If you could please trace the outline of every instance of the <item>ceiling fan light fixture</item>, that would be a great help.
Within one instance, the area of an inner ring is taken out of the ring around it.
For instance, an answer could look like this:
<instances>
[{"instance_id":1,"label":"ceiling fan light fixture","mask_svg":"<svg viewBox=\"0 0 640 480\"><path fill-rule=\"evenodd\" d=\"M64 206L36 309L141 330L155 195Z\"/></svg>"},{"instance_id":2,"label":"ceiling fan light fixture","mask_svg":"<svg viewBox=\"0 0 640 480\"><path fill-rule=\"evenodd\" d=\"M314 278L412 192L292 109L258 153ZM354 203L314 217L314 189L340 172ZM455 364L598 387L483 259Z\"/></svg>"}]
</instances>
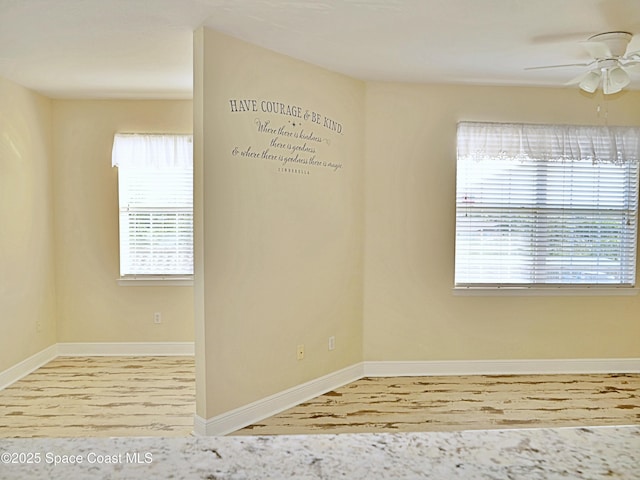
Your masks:
<instances>
[{"instance_id":1,"label":"ceiling fan light fixture","mask_svg":"<svg viewBox=\"0 0 640 480\"><path fill-rule=\"evenodd\" d=\"M603 90L604 94L613 94L619 92L630 83L630 77L621 67L615 66L603 71L604 75L603 80Z\"/></svg>"},{"instance_id":2,"label":"ceiling fan light fixture","mask_svg":"<svg viewBox=\"0 0 640 480\"><path fill-rule=\"evenodd\" d=\"M580 89L589 93L594 93L600 84L601 76L600 72L596 70L592 70L586 74L579 84Z\"/></svg>"},{"instance_id":3,"label":"ceiling fan light fixture","mask_svg":"<svg viewBox=\"0 0 640 480\"><path fill-rule=\"evenodd\" d=\"M622 88L626 87L631 81L629 74L625 70L619 66L615 66L609 70L608 78L611 83Z\"/></svg>"}]
</instances>

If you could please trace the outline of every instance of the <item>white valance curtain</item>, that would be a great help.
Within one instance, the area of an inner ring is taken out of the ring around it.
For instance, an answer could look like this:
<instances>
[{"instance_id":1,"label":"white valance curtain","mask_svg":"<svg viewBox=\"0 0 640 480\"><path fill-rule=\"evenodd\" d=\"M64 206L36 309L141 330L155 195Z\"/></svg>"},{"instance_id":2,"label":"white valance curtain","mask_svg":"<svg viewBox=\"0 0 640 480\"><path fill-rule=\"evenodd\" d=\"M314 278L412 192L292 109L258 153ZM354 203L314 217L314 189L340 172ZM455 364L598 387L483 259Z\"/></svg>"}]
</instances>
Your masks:
<instances>
[{"instance_id":1,"label":"white valance curtain","mask_svg":"<svg viewBox=\"0 0 640 480\"><path fill-rule=\"evenodd\" d=\"M128 168L192 168L193 154L192 135L136 134L115 134L112 155L112 166Z\"/></svg>"},{"instance_id":2,"label":"white valance curtain","mask_svg":"<svg viewBox=\"0 0 640 480\"><path fill-rule=\"evenodd\" d=\"M491 123L461 122L458 126L458 158L466 158L478 160L497 159L501 158L512 159L555 161L590 161L594 163L624 163L640 161L640 127L609 126L557 125L525 124Z\"/></svg>"}]
</instances>

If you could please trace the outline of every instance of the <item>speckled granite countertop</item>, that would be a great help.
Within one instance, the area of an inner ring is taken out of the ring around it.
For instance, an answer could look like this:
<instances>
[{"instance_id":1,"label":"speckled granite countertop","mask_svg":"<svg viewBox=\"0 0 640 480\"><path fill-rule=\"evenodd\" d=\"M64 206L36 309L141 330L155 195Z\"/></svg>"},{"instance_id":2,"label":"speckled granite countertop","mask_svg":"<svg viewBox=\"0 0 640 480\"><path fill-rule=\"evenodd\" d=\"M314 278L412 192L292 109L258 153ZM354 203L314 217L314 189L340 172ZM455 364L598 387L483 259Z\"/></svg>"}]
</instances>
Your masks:
<instances>
[{"instance_id":1,"label":"speckled granite countertop","mask_svg":"<svg viewBox=\"0 0 640 480\"><path fill-rule=\"evenodd\" d=\"M252 437L120 438L25 439L0 439L0 478L4 480L31 479L194 479L198 480L299 479L492 479L640 479L640 426L612 427L506 430L419 433Z\"/></svg>"}]
</instances>

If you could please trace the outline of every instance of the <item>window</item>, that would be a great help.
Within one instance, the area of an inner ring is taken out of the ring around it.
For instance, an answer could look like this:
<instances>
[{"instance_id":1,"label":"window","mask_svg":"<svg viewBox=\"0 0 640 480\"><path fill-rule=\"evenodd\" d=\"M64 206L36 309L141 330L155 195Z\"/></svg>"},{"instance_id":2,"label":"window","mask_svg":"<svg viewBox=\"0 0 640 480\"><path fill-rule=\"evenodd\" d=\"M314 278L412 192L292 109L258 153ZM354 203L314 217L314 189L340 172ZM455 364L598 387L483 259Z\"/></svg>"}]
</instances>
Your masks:
<instances>
[{"instance_id":1,"label":"window","mask_svg":"<svg viewBox=\"0 0 640 480\"><path fill-rule=\"evenodd\" d=\"M118 167L120 251L120 276L125 279L188 276L193 275L193 184L192 135L165 135L115 134L111 164Z\"/></svg>"},{"instance_id":2,"label":"window","mask_svg":"<svg viewBox=\"0 0 640 480\"><path fill-rule=\"evenodd\" d=\"M463 122L457 126L457 174L455 279L456 287L509 287L613 286L630 287L635 285L638 193L638 158L640 154L640 128L555 125L525 125Z\"/></svg>"}]
</instances>

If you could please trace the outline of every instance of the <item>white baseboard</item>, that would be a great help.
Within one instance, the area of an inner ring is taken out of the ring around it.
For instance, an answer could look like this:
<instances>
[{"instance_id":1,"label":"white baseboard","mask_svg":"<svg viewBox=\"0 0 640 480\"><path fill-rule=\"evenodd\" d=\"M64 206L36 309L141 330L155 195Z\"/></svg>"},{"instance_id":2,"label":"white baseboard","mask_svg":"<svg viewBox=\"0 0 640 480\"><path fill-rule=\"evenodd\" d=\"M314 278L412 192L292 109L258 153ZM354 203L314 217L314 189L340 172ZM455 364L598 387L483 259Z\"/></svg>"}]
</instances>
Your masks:
<instances>
[{"instance_id":1,"label":"white baseboard","mask_svg":"<svg viewBox=\"0 0 640 480\"><path fill-rule=\"evenodd\" d=\"M373 361L362 362L321 378L306 383L209 419L205 419L196 415L194 421L194 434L204 436L225 435L281 412L344 385L365 377L404 376L479 375L538 374L621 373L640 373L640 358L624 358L619 359L498 360L456 361Z\"/></svg>"},{"instance_id":2,"label":"white baseboard","mask_svg":"<svg viewBox=\"0 0 640 480\"><path fill-rule=\"evenodd\" d=\"M640 373L640 358L625 358L613 359L550 359L516 360L479 360L457 361L364 361L364 377L403 376L476 375L539 374L622 373Z\"/></svg>"},{"instance_id":3,"label":"white baseboard","mask_svg":"<svg viewBox=\"0 0 640 480\"><path fill-rule=\"evenodd\" d=\"M139 343L58 343L50 346L4 371L0 372L0 390L4 389L40 367L60 356L194 356L194 342L141 342Z\"/></svg>"},{"instance_id":4,"label":"white baseboard","mask_svg":"<svg viewBox=\"0 0 640 480\"><path fill-rule=\"evenodd\" d=\"M0 390L4 389L57 357L57 345L54 344L31 356L6 370L0 372Z\"/></svg>"},{"instance_id":5,"label":"white baseboard","mask_svg":"<svg viewBox=\"0 0 640 480\"><path fill-rule=\"evenodd\" d=\"M269 417L318 396L364 377L405 376L540 374L621 373L640 373L640 358L611 358L605 359L480 360L442 361L371 361L361 362L214 417L205 419L196 415L194 419L194 434L204 436L225 435ZM51 346L0 373L0 390L6 387L59 356L194 356L194 342L159 342L151 343L141 342L137 343L59 343Z\"/></svg>"},{"instance_id":6,"label":"white baseboard","mask_svg":"<svg viewBox=\"0 0 640 480\"><path fill-rule=\"evenodd\" d=\"M105 342L101 343L58 343L58 356L193 356L195 351L194 342Z\"/></svg>"},{"instance_id":7,"label":"white baseboard","mask_svg":"<svg viewBox=\"0 0 640 480\"><path fill-rule=\"evenodd\" d=\"M362 362L294 387L209 419L204 419L196 415L194 421L194 434L204 436L225 435L269 417L323 394L357 380L363 377Z\"/></svg>"}]
</instances>

